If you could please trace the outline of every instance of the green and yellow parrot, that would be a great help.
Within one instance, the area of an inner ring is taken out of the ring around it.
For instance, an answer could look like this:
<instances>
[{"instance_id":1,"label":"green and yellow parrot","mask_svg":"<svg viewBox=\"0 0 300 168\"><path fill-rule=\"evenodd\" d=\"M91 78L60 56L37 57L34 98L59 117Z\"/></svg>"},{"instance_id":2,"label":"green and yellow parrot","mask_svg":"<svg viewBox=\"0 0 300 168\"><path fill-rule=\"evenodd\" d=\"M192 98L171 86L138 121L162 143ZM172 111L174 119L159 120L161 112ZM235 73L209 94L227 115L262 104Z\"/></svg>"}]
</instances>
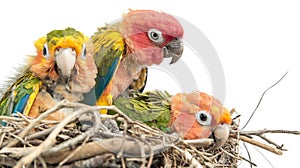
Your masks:
<instances>
[{"instance_id":1,"label":"green and yellow parrot","mask_svg":"<svg viewBox=\"0 0 300 168\"><path fill-rule=\"evenodd\" d=\"M67 28L64 30L54 30L50 32L44 37L39 38L35 43L37 54L36 56L30 56L27 64L15 81L11 85L4 94L0 101L0 115L11 115L19 112L31 117L35 118L41 113L52 107L61 100L66 99L72 102L76 102L83 99L83 93L89 92L94 86L97 72L97 68L94 62L91 46L87 42L88 38L78 31L72 28ZM60 120L64 118L67 113L72 111L64 110L60 110L50 115L47 119L56 120Z\"/></svg>"},{"instance_id":2,"label":"green and yellow parrot","mask_svg":"<svg viewBox=\"0 0 300 168\"><path fill-rule=\"evenodd\" d=\"M229 135L229 126L231 123L231 116L228 110L222 106L220 102L212 96L202 92L183 93L179 93L173 96L168 94L167 92L157 91L150 91L143 93L135 93L133 97L119 97L114 101L114 105L117 107L129 117L134 120L137 120L145 123L150 126L154 126L164 131L175 131L184 139L194 139L207 138L212 134L215 139L217 147L222 146L226 141Z\"/></svg>"},{"instance_id":3,"label":"green and yellow parrot","mask_svg":"<svg viewBox=\"0 0 300 168\"><path fill-rule=\"evenodd\" d=\"M149 10L131 10L130 12L124 15L121 21L98 28L98 31L91 37L91 41L94 45L94 49L93 52L95 61L98 68L98 74L94 91L95 95L91 94L86 96L86 100L90 100L87 97L94 96L97 105L111 105L113 100L125 91L133 81L139 78L143 80L138 83L139 85L137 89L142 89L145 81L147 72L145 68L154 64L160 64L164 58L172 57L171 64L179 60L183 51L183 44L182 40L183 34L183 29L178 21L171 15L161 12ZM90 104L95 104L94 102L90 103L85 100L84 102ZM103 113L107 113L104 109Z\"/></svg>"}]
</instances>

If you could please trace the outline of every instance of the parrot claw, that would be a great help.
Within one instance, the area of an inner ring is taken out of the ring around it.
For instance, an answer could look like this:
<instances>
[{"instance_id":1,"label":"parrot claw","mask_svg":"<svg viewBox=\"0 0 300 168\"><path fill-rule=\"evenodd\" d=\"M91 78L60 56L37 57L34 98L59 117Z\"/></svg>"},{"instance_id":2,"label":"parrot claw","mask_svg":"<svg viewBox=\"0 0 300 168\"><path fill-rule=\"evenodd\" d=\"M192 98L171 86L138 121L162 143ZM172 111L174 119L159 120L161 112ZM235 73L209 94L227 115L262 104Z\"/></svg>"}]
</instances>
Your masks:
<instances>
[{"instance_id":1,"label":"parrot claw","mask_svg":"<svg viewBox=\"0 0 300 168\"><path fill-rule=\"evenodd\" d=\"M229 136L229 126L226 124L220 124L220 126L219 124L215 130L214 129L213 135L212 133L215 142L214 146L212 147L213 151L214 149L218 149L219 148L225 144Z\"/></svg>"},{"instance_id":2,"label":"parrot claw","mask_svg":"<svg viewBox=\"0 0 300 168\"><path fill-rule=\"evenodd\" d=\"M176 38L163 48L164 56L164 58L167 58L172 57L172 59L170 63L171 64L175 63L176 62L181 58L183 51L183 45L184 47L182 40L178 38Z\"/></svg>"}]
</instances>

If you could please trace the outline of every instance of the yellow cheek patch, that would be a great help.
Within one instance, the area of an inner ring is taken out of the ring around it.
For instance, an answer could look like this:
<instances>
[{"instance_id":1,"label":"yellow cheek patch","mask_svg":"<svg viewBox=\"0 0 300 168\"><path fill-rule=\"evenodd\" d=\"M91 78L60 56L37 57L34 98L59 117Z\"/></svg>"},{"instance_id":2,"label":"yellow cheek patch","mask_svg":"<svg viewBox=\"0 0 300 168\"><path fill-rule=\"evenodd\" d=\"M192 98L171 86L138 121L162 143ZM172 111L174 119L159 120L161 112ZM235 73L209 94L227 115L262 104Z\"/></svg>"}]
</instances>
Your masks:
<instances>
[{"instance_id":1,"label":"yellow cheek patch","mask_svg":"<svg viewBox=\"0 0 300 168\"><path fill-rule=\"evenodd\" d=\"M40 38L36 41L35 42L35 46L37 50L38 51L42 51L43 49L43 47L46 42L47 38L46 37L42 37Z\"/></svg>"}]
</instances>

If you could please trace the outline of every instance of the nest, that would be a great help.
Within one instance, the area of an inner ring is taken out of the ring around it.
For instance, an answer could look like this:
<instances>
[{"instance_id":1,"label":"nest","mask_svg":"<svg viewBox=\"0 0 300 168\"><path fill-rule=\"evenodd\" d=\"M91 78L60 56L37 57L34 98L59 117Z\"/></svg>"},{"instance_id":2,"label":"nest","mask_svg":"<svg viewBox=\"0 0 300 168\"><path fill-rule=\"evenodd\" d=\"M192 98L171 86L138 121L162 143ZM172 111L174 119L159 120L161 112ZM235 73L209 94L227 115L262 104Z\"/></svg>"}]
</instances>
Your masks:
<instances>
[{"instance_id":1,"label":"nest","mask_svg":"<svg viewBox=\"0 0 300 168\"><path fill-rule=\"evenodd\" d=\"M239 116L235 117L231 126L230 136L226 143L222 148L216 149L211 148L215 142L211 139L185 140L180 139L177 134L168 134L139 122L133 121L125 115L120 110L113 106L89 106L77 103L73 103L62 101L35 119L31 119L21 114L15 117L0 116L1 121L7 124L0 127L0 164L4 167L21 167L25 165L28 167L63 167L67 168L82 167L237 167L240 161L245 161L252 165L256 165L252 161L245 158L240 155L240 145L242 141L260 147L276 154L281 155L284 150L282 145L278 145L265 137L265 133L282 133L299 134L299 131L269 130L247 131L239 131ZM65 108L74 109L74 112L60 122L43 120L45 117L59 109ZM97 111L101 109L107 109L115 111L116 115L102 115ZM262 141L254 140L254 137L258 137Z\"/></svg>"}]
</instances>

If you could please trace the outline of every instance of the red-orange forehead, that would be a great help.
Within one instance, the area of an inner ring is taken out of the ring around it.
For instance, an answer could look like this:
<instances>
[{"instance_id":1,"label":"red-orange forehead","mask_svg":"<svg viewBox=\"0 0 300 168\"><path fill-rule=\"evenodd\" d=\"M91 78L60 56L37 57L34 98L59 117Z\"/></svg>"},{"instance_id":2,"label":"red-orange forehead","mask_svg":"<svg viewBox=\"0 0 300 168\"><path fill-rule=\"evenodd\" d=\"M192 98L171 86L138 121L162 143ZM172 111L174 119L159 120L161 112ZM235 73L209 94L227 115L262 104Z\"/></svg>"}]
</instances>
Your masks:
<instances>
[{"instance_id":1,"label":"red-orange forehead","mask_svg":"<svg viewBox=\"0 0 300 168\"><path fill-rule=\"evenodd\" d=\"M181 112L194 113L198 111L199 110L199 106L198 108L197 103L193 103L194 100L187 99L187 94L181 93L174 95L172 99L171 108L172 110L176 110Z\"/></svg>"},{"instance_id":2,"label":"red-orange forehead","mask_svg":"<svg viewBox=\"0 0 300 168\"><path fill-rule=\"evenodd\" d=\"M210 110L212 105L220 106L220 107L222 106L221 103L220 103L211 96L202 92L193 92L191 93L179 93L174 96L173 95L172 104L172 109L174 109L181 111L182 110L181 108L185 106L186 108L188 107L192 108L192 110L196 110L194 113L198 110L204 110L208 111ZM192 114L193 111L191 111ZM185 109L184 111L186 111ZM174 108L173 107L174 105Z\"/></svg>"}]
</instances>

